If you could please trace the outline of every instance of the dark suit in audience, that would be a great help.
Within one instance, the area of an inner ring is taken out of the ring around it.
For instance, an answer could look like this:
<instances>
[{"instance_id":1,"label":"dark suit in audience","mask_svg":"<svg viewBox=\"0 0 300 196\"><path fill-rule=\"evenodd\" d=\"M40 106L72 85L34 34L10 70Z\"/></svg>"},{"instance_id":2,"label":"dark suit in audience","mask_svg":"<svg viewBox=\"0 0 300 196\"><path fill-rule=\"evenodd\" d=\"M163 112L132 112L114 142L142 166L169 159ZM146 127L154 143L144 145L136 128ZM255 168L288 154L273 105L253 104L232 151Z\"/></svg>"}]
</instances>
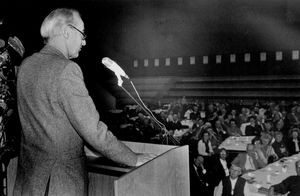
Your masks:
<instances>
[{"instance_id":1,"label":"dark suit in audience","mask_svg":"<svg viewBox=\"0 0 300 196\"><path fill-rule=\"evenodd\" d=\"M195 120L199 118L200 116L200 115L199 111L198 106L194 105L193 108L193 110L190 114L190 118L191 120Z\"/></svg>"},{"instance_id":2,"label":"dark suit in audience","mask_svg":"<svg viewBox=\"0 0 300 196\"><path fill-rule=\"evenodd\" d=\"M245 131L245 135L248 136L260 136L262 129L262 127L256 124L256 117L254 116L250 116L249 119L250 125L246 126Z\"/></svg>"},{"instance_id":3,"label":"dark suit in audience","mask_svg":"<svg viewBox=\"0 0 300 196\"><path fill-rule=\"evenodd\" d=\"M212 174L211 170L207 168L204 163L204 160L202 156L198 156L193 159L193 161L189 161L193 164L190 164L190 188L191 196L197 196L202 195L209 196L213 196L213 188L214 188L212 180L213 175Z\"/></svg>"},{"instance_id":4,"label":"dark suit in audience","mask_svg":"<svg viewBox=\"0 0 300 196\"><path fill-rule=\"evenodd\" d=\"M291 130L291 137L288 141L287 143L288 147L288 150L291 156L292 155L298 153L299 153L300 149L300 140L298 136L299 134L299 129L297 128L295 128Z\"/></svg>"},{"instance_id":5,"label":"dark suit in audience","mask_svg":"<svg viewBox=\"0 0 300 196\"><path fill-rule=\"evenodd\" d=\"M255 126L249 125L247 127L246 125L245 131L245 135L248 136L260 136L261 130L262 130L260 126L256 125Z\"/></svg>"},{"instance_id":6,"label":"dark suit in audience","mask_svg":"<svg viewBox=\"0 0 300 196\"><path fill-rule=\"evenodd\" d=\"M223 179L227 176L229 175L229 168L231 167L231 163L228 162L227 158L227 154L226 149L222 148L224 149L220 149L220 150L217 157L214 160L212 165L211 165L212 167L214 179L214 185L217 186L220 182Z\"/></svg>"},{"instance_id":7,"label":"dark suit in audience","mask_svg":"<svg viewBox=\"0 0 300 196\"><path fill-rule=\"evenodd\" d=\"M300 141L298 140L289 139L287 143L288 145L288 150L290 154L291 155L299 153L299 149L296 149L296 145L298 145L299 148L300 146Z\"/></svg>"},{"instance_id":8,"label":"dark suit in audience","mask_svg":"<svg viewBox=\"0 0 300 196\"><path fill-rule=\"evenodd\" d=\"M272 145L273 148L275 153L277 154L278 158L279 159L283 157L284 157L288 156L288 152L287 147L283 140L282 141L283 137L283 134L280 132L275 132L275 140Z\"/></svg>"}]
</instances>

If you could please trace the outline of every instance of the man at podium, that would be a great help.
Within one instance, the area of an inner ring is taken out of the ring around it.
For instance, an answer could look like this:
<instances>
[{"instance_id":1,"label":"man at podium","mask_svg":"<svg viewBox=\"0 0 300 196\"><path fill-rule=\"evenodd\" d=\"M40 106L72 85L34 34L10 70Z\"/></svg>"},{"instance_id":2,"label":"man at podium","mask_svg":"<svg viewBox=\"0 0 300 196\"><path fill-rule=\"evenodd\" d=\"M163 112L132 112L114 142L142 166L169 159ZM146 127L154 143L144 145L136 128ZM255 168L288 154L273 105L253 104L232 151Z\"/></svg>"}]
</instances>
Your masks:
<instances>
[{"instance_id":1,"label":"man at podium","mask_svg":"<svg viewBox=\"0 0 300 196\"><path fill-rule=\"evenodd\" d=\"M52 11L43 22L40 31L46 43L43 49L24 60L20 68L17 83L18 109L22 127L20 155L18 164L17 177L14 189L14 195L61 195L80 196L87 195L87 173L85 165L86 158L83 149L83 142L87 143L97 151L114 161L131 166L137 166L151 158L146 155L138 155L116 139L104 123L100 121L99 115L84 83L82 71L76 63L69 59L77 58L82 47L86 45L83 22L77 10L63 8Z\"/></svg>"}]
</instances>

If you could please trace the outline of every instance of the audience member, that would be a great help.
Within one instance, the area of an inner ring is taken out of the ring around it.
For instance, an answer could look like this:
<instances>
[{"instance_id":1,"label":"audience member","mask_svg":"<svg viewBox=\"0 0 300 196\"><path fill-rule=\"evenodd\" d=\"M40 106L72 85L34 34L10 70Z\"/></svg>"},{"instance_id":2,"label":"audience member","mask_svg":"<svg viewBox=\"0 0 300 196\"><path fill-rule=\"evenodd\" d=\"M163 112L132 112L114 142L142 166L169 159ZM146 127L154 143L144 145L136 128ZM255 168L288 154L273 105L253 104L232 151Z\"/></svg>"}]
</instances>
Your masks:
<instances>
[{"instance_id":1,"label":"audience member","mask_svg":"<svg viewBox=\"0 0 300 196\"><path fill-rule=\"evenodd\" d=\"M239 167L235 165L232 165L230 169L230 175L224 178L215 189L214 196L239 196L250 195L249 186L245 179L244 179L241 177L240 176L242 172L242 169Z\"/></svg>"},{"instance_id":2,"label":"audience member","mask_svg":"<svg viewBox=\"0 0 300 196\"><path fill-rule=\"evenodd\" d=\"M191 196L202 195L209 196L213 195L213 191L212 180L211 180L213 177L211 171L205 166L204 159L203 157L198 155L199 156L196 156L192 162L193 163L190 167L190 182Z\"/></svg>"},{"instance_id":3,"label":"audience member","mask_svg":"<svg viewBox=\"0 0 300 196\"><path fill-rule=\"evenodd\" d=\"M247 147L246 152L239 153L237 157L233 160L231 164L239 167L242 169L242 173L245 173L249 171L253 171L261 168L265 166L265 165L259 158L256 152L253 144L248 144Z\"/></svg>"},{"instance_id":4,"label":"audience member","mask_svg":"<svg viewBox=\"0 0 300 196\"><path fill-rule=\"evenodd\" d=\"M215 107L213 103L211 103L208 105L207 118L206 120L212 124L214 124L214 122L218 119L217 110L216 112Z\"/></svg>"},{"instance_id":5,"label":"audience member","mask_svg":"<svg viewBox=\"0 0 300 196\"><path fill-rule=\"evenodd\" d=\"M287 157L289 155L288 152L287 147L284 141L283 140L283 134L280 132L276 131L275 134L275 141L272 145L273 148L278 157L278 159L281 159L283 157Z\"/></svg>"},{"instance_id":6,"label":"audience member","mask_svg":"<svg viewBox=\"0 0 300 196\"><path fill-rule=\"evenodd\" d=\"M263 157L264 159L264 156L261 147L262 149L262 143L261 138L256 136L251 142L254 146L254 151L258 158L258 160L261 164L261 167L263 167L267 165L267 163L265 163Z\"/></svg>"},{"instance_id":7,"label":"audience member","mask_svg":"<svg viewBox=\"0 0 300 196\"><path fill-rule=\"evenodd\" d=\"M223 118L224 120L227 115L227 111L224 104L222 104L222 105L219 112L218 111L218 116Z\"/></svg>"},{"instance_id":8,"label":"audience member","mask_svg":"<svg viewBox=\"0 0 300 196\"><path fill-rule=\"evenodd\" d=\"M248 108L244 107L242 107L241 112L239 115L239 123L241 124L249 122L248 121L249 111L248 113Z\"/></svg>"},{"instance_id":9,"label":"audience member","mask_svg":"<svg viewBox=\"0 0 300 196\"><path fill-rule=\"evenodd\" d=\"M300 124L300 122L299 115L296 115L296 112L300 107L296 105L297 106L294 106L291 108L291 112L287 114L287 118L291 126L298 127Z\"/></svg>"},{"instance_id":10,"label":"audience member","mask_svg":"<svg viewBox=\"0 0 300 196\"><path fill-rule=\"evenodd\" d=\"M209 132L205 131L203 134L202 139L199 140L198 145L198 154L204 157L211 156L212 156L214 152L213 151L212 145L211 144Z\"/></svg>"},{"instance_id":11,"label":"audience member","mask_svg":"<svg viewBox=\"0 0 300 196\"><path fill-rule=\"evenodd\" d=\"M220 143L225 140L228 136L225 126L223 126L220 120L217 120L215 123L215 129L214 131L219 142Z\"/></svg>"},{"instance_id":12,"label":"audience member","mask_svg":"<svg viewBox=\"0 0 300 196\"><path fill-rule=\"evenodd\" d=\"M200 116L199 109L198 111L198 106L196 105L194 105L192 111L189 116L190 116L190 119L193 120L198 119Z\"/></svg>"},{"instance_id":13,"label":"audience member","mask_svg":"<svg viewBox=\"0 0 300 196\"><path fill-rule=\"evenodd\" d=\"M274 126L272 121L270 120L265 120L265 122L263 124L263 131L269 133L274 132L274 127L272 126Z\"/></svg>"},{"instance_id":14,"label":"audience member","mask_svg":"<svg viewBox=\"0 0 300 196\"><path fill-rule=\"evenodd\" d=\"M256 117L254 116L250 116L249 119L250 125L246 126L245 131L245 135L248 136L260 136L261 132L261 128L258 124L257 126Z\"/></svg>"},{"instance_id":15,"label":"audience member","mask_svg":"<svg viewBox=\"0 0 300 196\"><path fill-rule=\"evenodd\" d=\"M200 102L199 107L200 118L205 120L206 118L206 109L205 102Z\"/></svg>"},{"instance_id":16,"label":"audience member","mask_svg":"<svg viewBox=\"0 0 300 196\"><path fill-rule=\"evenodd\" d=\"M232 119L234 119L235 120L238 127L240 126L240 123L238 115L237 110L233 108L234 109L231 109L230 113L232 117Z\"/></svg>"},{"instance_id":17,"label":"audience member","mask_svg":"<svg viewBox=\"0 0 300 196\"><path fill-rule=\"evenodd\" d=\"M276 153L274 151L273 147L270 145L271 137L269 134L266 134L262 135L260 139L261 139L261 146L260 151L258 148L256 151L259 157L264 163L266 165L273 162L278 159L278 157Z\"/></svg>"},{"instance_id":18,"label":"audience member","mask_svg":"<svg viewBox=\"0 0 300 196\"><path fill-rule=\"evenodd\" d=\"M290 140L289 138L287 143L288 145L288 150L291 156L292 155L298 153L299 153L300 149L299 131L299 128L293 128L291 131L290 136L291 134Z\"/></svg>"},{"instance_id":19,"label":"audience member","mask_svg":"<svg viewBox=\"0 0 300 196\"><path fill-rule=\"evenodd\" d=\"M286 127L283 120L281 119L277 120L279 121L274 122L275 124L275 126L274 131L278 131L282 132L285 138L287 138L289 133L288 132L289 128L288 130L288 127Z\"/></svg>"},{"instance_id":20,"label":"audience member","mask_svg":"<svg viewBox=\"0 0 300 196\"><path fill-rule=\"evenodd\" d=\"M230 125L227 130L229 136L242 136L242 133L240 129L237 125L235 120L233 119L230 120Z\"/></svg>"},{"instance_id":21,"label":"audience member","mask_svg":"<svg viewBox=\"0 0 300 196\"><path fill-rule=\"evenodd\" d=\"M191 107L192 106L188 107L184 113L183 118L190 120L194 120L190 118L190 115L193 111Z\"/></svg>"},{"instance_id":22,"label":"audience member","mask_svg":"<svg viewBox=\"0 0 300 196\"><path fill-rule=\"evenodd\" d=\"M168 123L168 127L169 129L167 130L180 130L182 127L182 125L179 118L178 114L174 113L172 117L172 121L171 119Z\"/></svg>"},{"instance_id":23,"label":"audience member","mask_svg":"<svg viewBox=\"0 0 300 196\"><path fill-rule=\"evenodd\" d=\"M211 126L210 126L205 129L204 130L209 133L209 140L211 144L213 150L215 153L215 151L221 143L223 141L218 139L220 139L217 134L217 132L216 134Z\"/></svg>"},{"instance_id":24,"label":"audience member","mask_svg":"<svg viewBox=\"0 0 300 196\"><path fill-rule=\"evenodd\" d=\"M221 180L228 176L229 176L229 169L231 165L231 163L229 163L227 157L227 153L226 149L222 148L221 150L220 148L216 158L213 162L213 174L215 181L215 186L217 186L219 184Z\"/></svg>"}]
</instances>

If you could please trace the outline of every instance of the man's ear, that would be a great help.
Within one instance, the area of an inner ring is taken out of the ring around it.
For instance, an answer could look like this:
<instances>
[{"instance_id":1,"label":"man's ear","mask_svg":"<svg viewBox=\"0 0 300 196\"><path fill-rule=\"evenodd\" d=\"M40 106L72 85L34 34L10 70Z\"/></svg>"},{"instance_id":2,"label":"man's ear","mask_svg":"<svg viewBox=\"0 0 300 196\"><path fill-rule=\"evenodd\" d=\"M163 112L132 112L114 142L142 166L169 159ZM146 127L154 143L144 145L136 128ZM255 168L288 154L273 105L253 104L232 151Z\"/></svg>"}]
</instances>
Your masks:
<instances>
[{"instance_id":1,"label":"man's ear","mask_svg":"<svg viewBox=\"0 0 300 196\"><path fill-rule=\"evenodd\" d=\"M63 37L67 39L69 38L69 35L70 31L68 27L66 25L64 28L63 26L62 33Z\"/></svg>"},{"instance_id":2,"label":"man's ear","mask_svg":"<svg viewBox=\"0 0 300 196\"><path fill-rule=\"evenodd\" d=\"M238 175L241 175L242 173L242 171L239 171Z\"/></svg>"}]
</instances>

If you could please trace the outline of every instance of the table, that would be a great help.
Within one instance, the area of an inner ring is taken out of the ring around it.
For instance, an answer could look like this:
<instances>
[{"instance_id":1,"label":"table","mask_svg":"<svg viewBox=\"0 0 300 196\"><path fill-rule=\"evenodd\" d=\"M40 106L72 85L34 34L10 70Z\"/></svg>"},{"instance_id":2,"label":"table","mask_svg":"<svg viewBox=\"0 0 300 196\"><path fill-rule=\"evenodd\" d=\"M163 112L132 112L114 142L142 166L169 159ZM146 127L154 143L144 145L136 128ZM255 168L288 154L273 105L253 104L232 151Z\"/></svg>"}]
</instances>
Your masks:
<instances>
[{"instance_id":1,"label":"table","mask_svg":"<svg viewBox=\"0 0 300 196\"><path fill-rule=\"evenodd\" d=\"M292 175L296 175L295 164L296 161L300 160L300 153L290 157L286 157L274 163L268 165L264 168L243 175L242 177L246 179L247 180L252 180L253 182L250 186L251 195L256 196L263 196L266 195L258 192L258 188L263 187L267 189L271 186L279 183L283 180Z\"/></svg>"},{"instance_id":2,"label":"table","mask_svg":"<svg viewBox=\"0 0 300 196\"><path fill-rule=\"evenodd\" d=\"M245 152L247 147L247 144L251 143L252 139L256 136L242 136L238 137L234 136L230 136L219 145L219 149L224 148L229 151L236 151Z\"/></svg>"}]
</instances>

